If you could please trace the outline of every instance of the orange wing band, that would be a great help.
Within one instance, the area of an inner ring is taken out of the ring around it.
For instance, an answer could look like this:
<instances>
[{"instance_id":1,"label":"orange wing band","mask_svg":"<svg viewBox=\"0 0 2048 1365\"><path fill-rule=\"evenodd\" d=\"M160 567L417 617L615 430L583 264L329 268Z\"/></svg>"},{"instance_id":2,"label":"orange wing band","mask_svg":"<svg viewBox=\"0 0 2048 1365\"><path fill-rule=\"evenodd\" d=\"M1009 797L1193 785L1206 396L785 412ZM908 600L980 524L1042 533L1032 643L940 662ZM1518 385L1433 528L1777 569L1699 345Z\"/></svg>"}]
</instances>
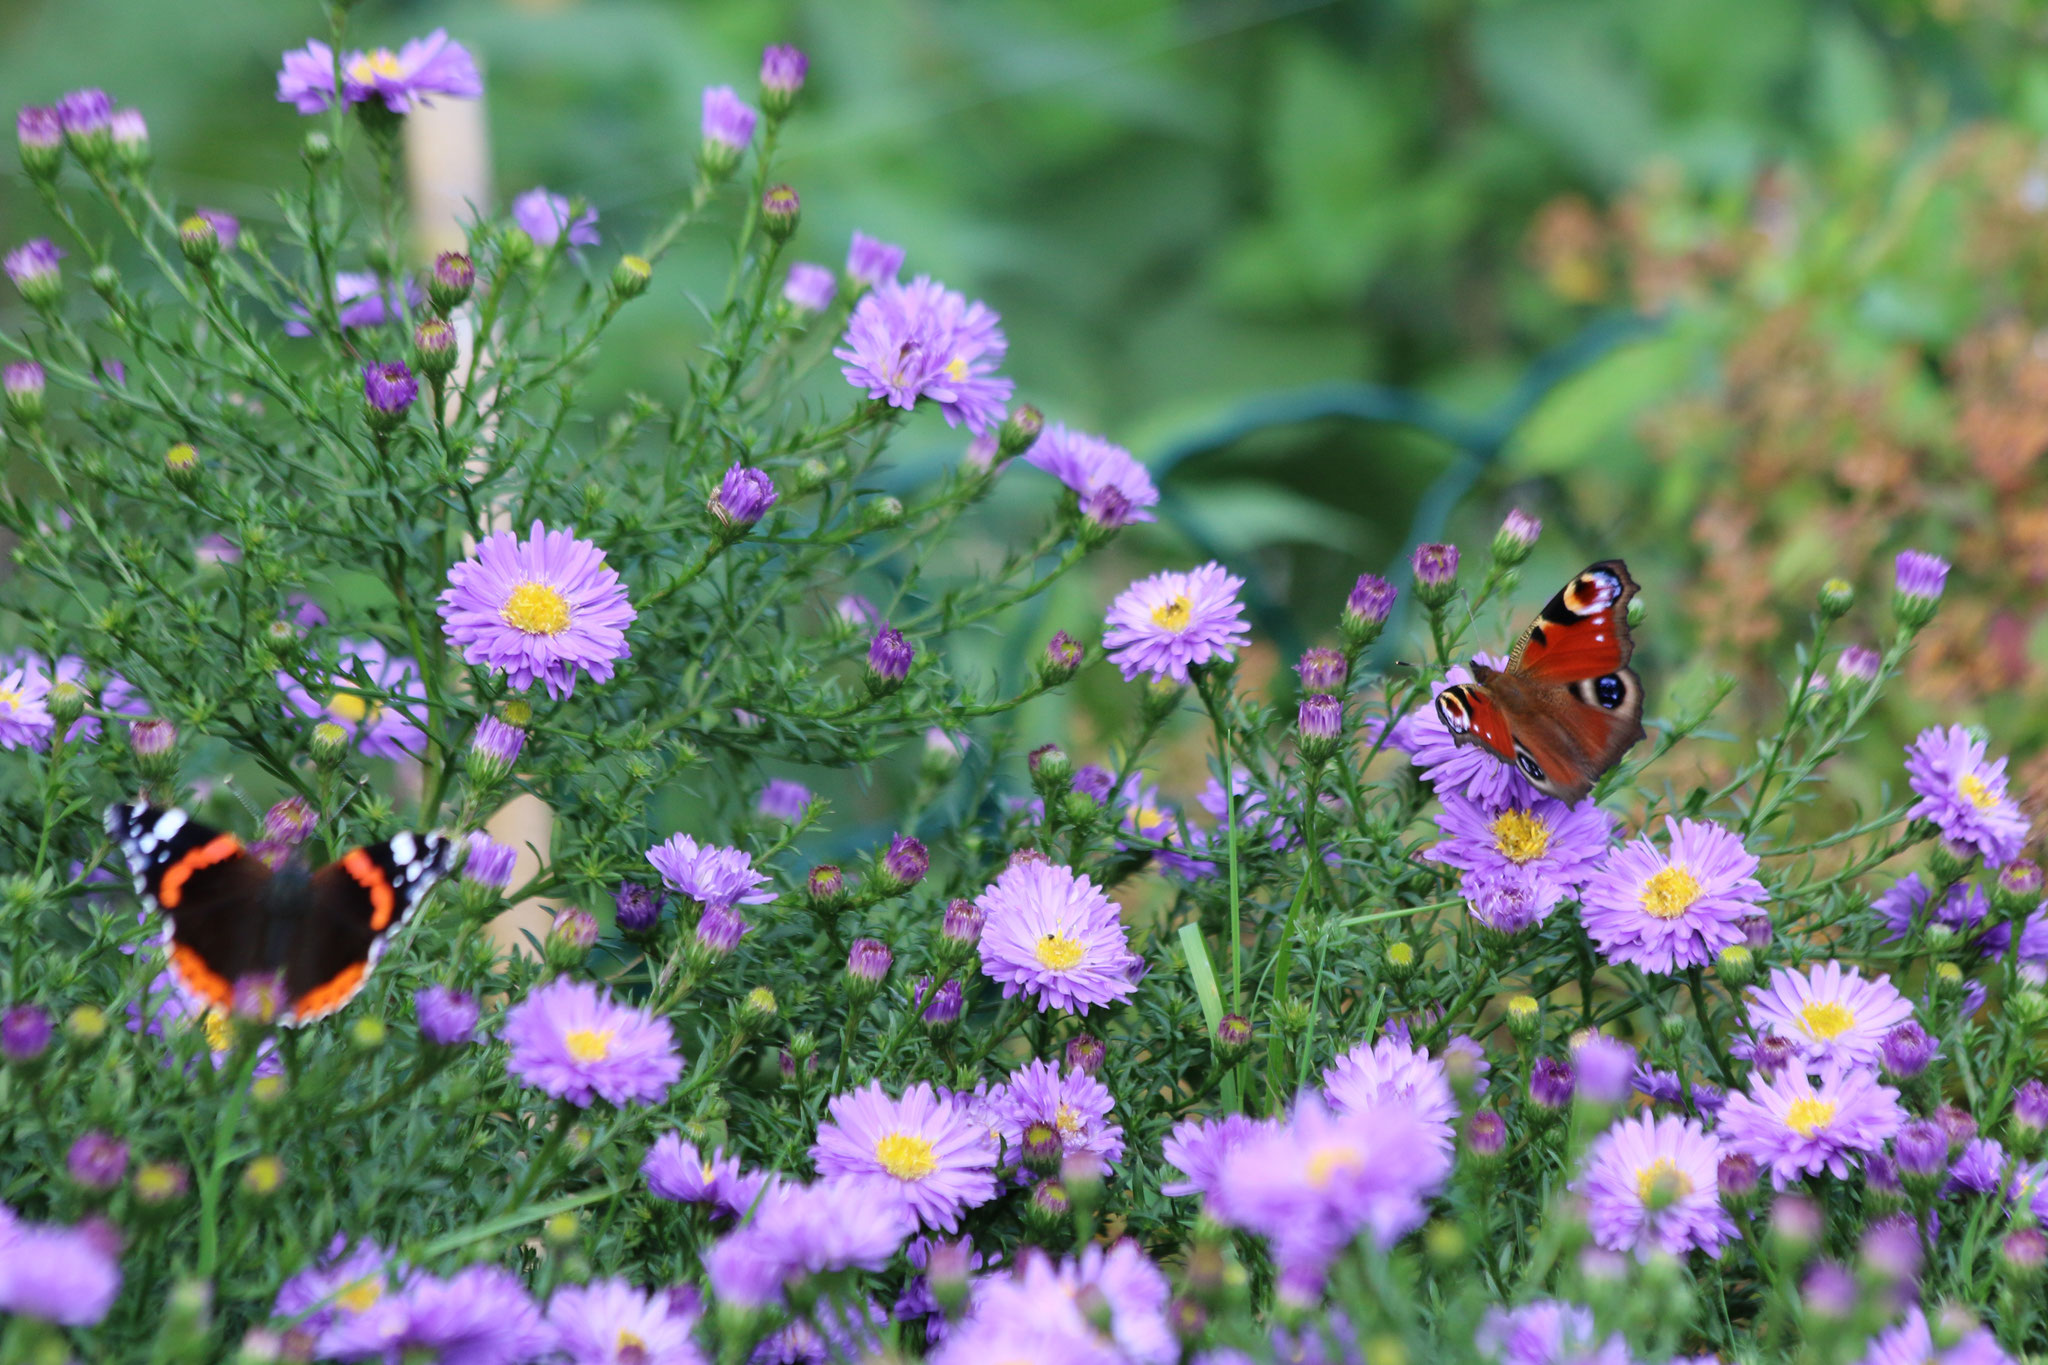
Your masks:
<instances>
[{"instance_id":1,"label":"orange wing band","mask_svg":"<svg viewBox=\"0 0 2048 1365\"><path fill-rule=\"evenodd\" d=\"M224 1008L230 1005L233 994L232 987L226 979L211 969L197 952L183 945L173 945L169 955L171 967L186 989L213 1004Z\"/></svg>"},{"instance_id":2,"label":"orange wing band","mask_svg":"<svg viewBox=\"0 0 2048 1365\"><path fill-rule=\"evenodd\" d=\"M371 930L381 932L390 925L395 908L396 900L388 880L365 849L358 848L347 854L341 861L342 868L368 892L372 907Z\"/></svg>"},{"instance_id":3,"label":"orange wing band","mask_svg":"<svg viewBox=\"0 0 2048 1365\"><path fill-rule=\"evenodd\" d=\"M366 980L368 969L368 963L357 963L348 967L328 981L302 995L293 1005L293 1012L300 1023L324 1017L341 1009L361 990Z\"/></svg>"},{"instance_id":4,"label":"orange wing band","mask_svg":"<svg viewBox=\"0 0 2048 1365\"><path fill-rule=\"evenodd\" d=\"M166 909L174 908L180 903L184 885L195 872L227 860L241 851L239 841L231 834L220 834L205 844L192 850L165 870L156 894L159 902Z\"/></svg>"}]
</instances>

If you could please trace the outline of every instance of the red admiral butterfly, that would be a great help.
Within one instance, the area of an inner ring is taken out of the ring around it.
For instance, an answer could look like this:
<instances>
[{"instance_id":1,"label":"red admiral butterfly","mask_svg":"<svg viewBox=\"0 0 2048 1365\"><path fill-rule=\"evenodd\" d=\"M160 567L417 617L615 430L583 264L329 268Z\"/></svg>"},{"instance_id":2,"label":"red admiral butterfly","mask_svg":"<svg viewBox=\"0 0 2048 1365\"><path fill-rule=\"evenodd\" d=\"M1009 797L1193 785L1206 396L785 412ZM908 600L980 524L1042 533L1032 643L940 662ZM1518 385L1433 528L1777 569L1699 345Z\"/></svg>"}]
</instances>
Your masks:
<instances>
[{"instance_id":1,"label":"red admiral butterfly","mask_svg":"<svg viewBox=\"0 0 2048 1365\"><path fill-rule=\"evenodd\" d=\"M440 833L400 833L383 842L354 849L317 871L294 863L275 871L245 849L236 837L191 820L184 811L137 803L110 806L105 826L126 856L139 896L160 915L171 974L196 1009L228 1008L237 981L252 974L283 973L284 997L279 1023L305 1024L340 1010L362 989L391 935L450 866L456 846Z\"/></svg>"}]
</instances>

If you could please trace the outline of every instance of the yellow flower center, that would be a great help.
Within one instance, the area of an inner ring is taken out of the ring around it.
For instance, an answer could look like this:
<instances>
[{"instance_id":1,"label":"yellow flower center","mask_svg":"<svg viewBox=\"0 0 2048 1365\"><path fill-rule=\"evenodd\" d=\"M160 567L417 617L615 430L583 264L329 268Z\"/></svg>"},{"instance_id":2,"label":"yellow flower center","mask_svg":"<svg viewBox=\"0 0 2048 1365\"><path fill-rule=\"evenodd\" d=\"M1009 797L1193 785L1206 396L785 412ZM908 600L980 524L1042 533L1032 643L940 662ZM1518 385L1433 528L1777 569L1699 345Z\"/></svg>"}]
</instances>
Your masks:
<instances>
[{"instance_id":1,"label":"yellow flower center","mask_svg":"<svg viewBox=\"0 0 2048 1365\"><path fill-rule=\"evenodd\" d=\"M500 618L508 625L527 634L558 635L570 625L570 605L561 593L544 584L529 580L515 587L500 610Z\"/></svg>"},{"instance_id":2,"label":"yellow flower center","mask_svg":"<svg viewBox=\"0 0 2048 1365\"><path fill-rule=\"evenodd\" d=\"M1078 940L1055 933L1048 933L1035 943L1035 954L1041 965L1050 970L1063 972L1070 970L1080 963L1084 954L1084 947Z\"/></svg>"},{"instance_id":3,"label":"yellow flower center","mask_svg":"<svg viewBox=\"0 0 2048 1365\"><path fill-rule=\"evenodd\" d=\"M617 1335L617 1354L621 1361L637 1361L645 1359L647 1349L645 1339L629 1330L621 1329Z\"/></svg>"},{"instance_id":4,"label":"yellow flower center","mask_svg":"<svg viewBox=\"0 0 2048 1365\"><path fill-rule=\"evenodd\" d=\"M336 1296L336 1304L354 1313L363 1313L380 1300L384 1287L381 1277L372 1276L355 1281Z\"/></svg>"},{"instance_id":5,"label":"yellow flower center","mask_svg":"<svg viewBox=\"0 0 2048 1365\"><path fill-rule=\"evenodd\" d=\"M1672 865L1663 868L1646 880L1641 893L1641 904L1645 913L1658 919L1669 920L1682 916L1702 894L1701 884L1683 867Z\"/></svg>"},{"instance_id":6,"label":"yellow flower center","mask_svg":"<svg viewBox=\"0 0 2048 1365\"><path fill-rule=\"evenodd\" d=\"M968 377L968 369L966 361L961 358L955 358L944 367L948 376L956 382L965 381Z\"/></svg>"},{"instance_id":7,"label":"yellow flower center","mask_svg":"<svg viewBox=\"0 0 2048 1365\"><path fill-rule=\"evenodd\" d=\"M360 695L348 692L338 692L327 702L326 711L339 720L354 724L362 724L370 710L369 703Z\"/></svg>"},{"instance_id":8,"label":"yellow flower center","mask_svg":"<svg viewBox=\"0 0 2048 1365\"><path fill-rule=\"evenodd\" d=\"M1795 1100L1789 1107L1786 1118L1787 1126L1802 1137L1810 1138L1831 1123L1836 1111L1836 1104L1816 1097L1805 1097Z\"/></svg>"},{"instance_id":9,"label":"yellow flower center","mask_svg":"<svg viewBox=\"0 0 2048 1365\"><path fill-rule=\"evenodd\" d=\"M10 689L0 688L0 707L4 707L11 712L18 709L25 700L25 693Z\"/></svg>"},{"instance_id":10,"label":"yellow flower center","mask_svg":"<svg viewBox=\"0 0 2048 1365\"><path fill-rule=\"evenodd\" d=\"M898 1132L889 1134L878 1141L875 1148L875 1156L887 1173L901 1180L919 1180L933 1173L936 1163L933 1145L925 1139L913 1135Z\"/></svg>"},{"instance_id":11,"label":"yellow flower center","mask_svg":"<svg viewBox=\"0 0 2048 1365\"><path fill-rule=\"evenodd\" d=\"M229 1051L233 1043L233 1032L227 1012L217 1008L208 1010L203 1019L203 1025L209 1048L215 1052Z\"/></svg>"},{"instance_id":12,"label":"yellow flower center","mask_svg":"<svg viewBox=\"0 0 2048 1365\"><path fill-rule=\"evenodd\" d=\"M1083 1127L1083 1120L1080 1114L1070 1105L1063 1103L1056 1107L1054 1118L1055 1127L1065 1138L1079 1135Z\"/></svg>"},{"instance_id":13,"label":"yellow flower center","mask_svg":"<svg viewBox=\"0 0 2048 1365\"><path fill-rule=\"evenodd\" d=\"M1819 1041L1832 1040L1856 1025L1854 1013L1841 1003L1830 1001L1812 1001L1800 1011L1799 1018L1809 1036Z\"/></svg>"},{"instance_id":14,"label":"yellow flower center","mask_svg":"<svg viewBox=\"0 0 2048 1365\"><path fill-rule=\"evenodd\" d=\"M1040 1122L1027 1125L1023 1132L1024 1142L1030 1146L1042 1146L1058 1137L1058 1127Z\"/></svg>"},{"instance_id":15,"label":"yellow flower center","mask_svg":"<svg viewBox=\"0 0 2048 1365\"><path fill-rule=\"evenodd\" d=\"M1529 811L1511 808L1492 821L1489 827L1499 853L1519 865L1540 857L1546 852L1552 833L1546 821Z\"/></svg>"},{"instance_id":16,"label":"yellow flower center","mask_svg":"<svg viewBox=\"0 0 2048 1365\"><path fill-rule=\"evenodd\" d=\"M1313 1188L1324 1189L1339 1175L1357 1169L1361 1164L1357 1152L1348 1146L1329 1145L1315 1149L1307 1164L1307 1178Z\"/></svg>"},{"instance_id":17,"label":"yellow flower center","mask_svg":"<svg viewBox=\"0 0 2048 1365\"><path fill-rule=\"evenodd\" d=\"M1985 782L1974 773L1967 773L1958 781L1958 792L1979 810L1989 810L1998 803L1998 797Z\"/></svg>"},{"instance_id":18,"label":"yellow flower center","mask_svg":"<svg viewBox=\"0 0 2048 1365\"><path fill-rule=\"evenodd\" d=\"M1651 1203L1655 1194L1667 1205L1692 1194L1695 1188L1691 1179L1668 1158L1660 1158L1639 1169L1637 1173L1637 1186L1639 1197L1645 1204Z\"/></svg>"},{"instance_id":19,"label":"yellow flower center","mask_svg":"<svg viewBox=\"0 0 2048 1365\"><path fill-rule=\"evenodd\" d=\"M703 1180L707 1183L711 1182L714 1178L715 1174L713 1162L706 1161L701 1164L701 1175Z\"/></svg>"},{"instance_id":20,"label":"yellow flower center","mask_svg":"<svg viewBox=\"0 0 2048 1365\"><path fill-rule=\"evenodd\" d=\"M395 54L387 48L379 48L361 55L349 65L349 75L357 81L368 82L380 76L395 78L402 76L402 69Z\"/></svg>"},{"instance_id":21,"label":"yellow flower center","mask_svg":"<svg viewBox=\"0 0 2048 1365\"><path fill-rule=\"evenodd\" d=\"M1155 623L1164 629L1178 633L1186 630L1191 621L1192 605L1186 594L1177 594L1168 602L1153 609L1151 616Z\"/></svg>"},{"instance_id":22,"label":"yellow flower center","mask_svg":"<svg viewBox=\"0 0 2048 1365\"><path fill-rule=\"evenodd\" d=\"M614 1030L575 1029L567 1032L564 1038L566 1049L574 1060L581 1063L590 1063L604 1060L608 1054Z\"/></svg>"}]
</instances>

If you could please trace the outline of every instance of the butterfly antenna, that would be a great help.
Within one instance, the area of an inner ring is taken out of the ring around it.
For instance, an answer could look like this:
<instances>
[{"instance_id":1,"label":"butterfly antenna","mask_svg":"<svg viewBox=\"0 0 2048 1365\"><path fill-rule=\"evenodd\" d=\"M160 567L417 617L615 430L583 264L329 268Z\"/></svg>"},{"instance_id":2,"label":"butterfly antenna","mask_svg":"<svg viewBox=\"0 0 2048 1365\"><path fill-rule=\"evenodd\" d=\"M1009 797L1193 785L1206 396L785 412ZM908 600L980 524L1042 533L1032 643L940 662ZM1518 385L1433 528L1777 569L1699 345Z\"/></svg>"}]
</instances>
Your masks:
<instances>
[{"instance_id":1,"label":"butterfly antenna","mask_svg":"<svg viewBox=\"0 0 2048 1365\"><path fill-rule=\"evenodd\" d=\"M235 781L232 774L221 777L221 785L229 791L243 807L253 822L260 824L264 814Z\"/></svg>"}]
</instances>

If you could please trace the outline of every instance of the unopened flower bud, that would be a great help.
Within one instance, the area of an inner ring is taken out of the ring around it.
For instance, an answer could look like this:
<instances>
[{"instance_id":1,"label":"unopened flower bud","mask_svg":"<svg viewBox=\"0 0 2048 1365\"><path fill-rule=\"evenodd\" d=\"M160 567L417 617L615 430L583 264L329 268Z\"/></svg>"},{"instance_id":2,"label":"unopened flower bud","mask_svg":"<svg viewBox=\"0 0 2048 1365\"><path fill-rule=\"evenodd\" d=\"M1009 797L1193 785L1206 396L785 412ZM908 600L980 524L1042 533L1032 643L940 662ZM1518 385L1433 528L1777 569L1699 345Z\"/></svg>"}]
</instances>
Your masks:
<instances>
[{"instance_id":1,"label":"unopened flower bud","mask_svg":"<svg viewBox=\"0 0 2048 1365\"><path fill-rule=\"evenodd\" d=\"M1433 611L1441 609L1456 593L1456 576L1460 556L1456 545L1431 543L1418 546L1411 558L1416 595L1425 607Z\"/></svg>"},{"instance_id":2,"label":"unopened flower bud","mask_svg":"<svg viewBox=\"0 0 2048 1365\"><path fill-rule=\"evenodd\" d=\"M458 359L459 346L455 329L444 317L429 317L416 326L413 341L414 365L432 380L441 380L453 371Z\"/></svg>"},{"instance_id":3,"label":"unopened flower bud","mask_svg":"<svg viewBox=\"0 0 2048 1365\"><path fill-rule=\"evenodd\" d=\"M884 943L874 938L858 938L851 944L846 965L847 985L849 996L859 1001L871 999L877 993L893 962L893 951Z\"/></svg>"},{"instance_id":4,"label":"unopened flower bud","mask_svg":"<svg viewBox=\"0 0 2048 1365\"><path fill-rule=\"evenodd\" d=\"M90 699L89 694L76 681L60 680L51 685L45 700L46 707L59 733L68 733L70 726L82 716Z\"/></svg>"},{"instance_id":5,"label":"unopened flower bud","mask_svg":"<svg viewBox=\"0 0 2048 1365\"><path fill-rule=\"evenodd\" d=\"M1044 417L1036 407L1022 404L1008 415L997 430L997 448L1001 457L1007 459L1026 454L1036 443L1044 429Z\"/></svg>"},{"instance_id":6,"label":"unopened flower bud","mask_svg":"<svg viewBox=\"0 0 2048 1365\"><path fill-rule=\"evenodd\" d=\"M1732 992L1738 992L1753 982L1758 977L1754 953L1744 944L1734 944L1722 950L1716 958L1715 971L1719 981Z\"/></svg>"},{"instance_id":7,"label":"unopened flower bud","mask_svg":"<svg viewBox=\"0 0 2048 1365\"><path fill-rule=\"evenodd\" d=\"M43 106L23 106L17 114L17 133L21 164L26 177L32 181L45 182L55 178L61 168L64 150L62 122L57 108Z\"/></svg>"},{"instance_id":8,"label":"unopened flower bud","mask_svg":"<svg viewBox=\"0 0 2048 1365\"><path fill-rule=\"evenodd\" d=\"M652 264L645 258L635 254L628 254L621 257L614 267L610 277L610 288L614 298L622 302L634 299L645 293L651 284Z\"/></svg>"},{"instance_id":9,"label":"unopened flower bud","mask_svg":"<svg viewBox=\"0 0 2048 1365\"><path fill-rule=\"evenodd\" d=\"M1519 1042L1526 1043L1535 1037L1540 1027L1541 1019L1541 1006L1534 996L1526 994L1518 994L1508 1000L1505 1007L1505 1020L1511 1036Z\"/></svg>"},{"instance_id":10,"label":"unopened flower bud","mask_svg":"<svg viewBox=\"0 0 2048 1365\"><path fill-rule=\"evenodd\" d=\"M1218 1062L1225 1067L1234 1066L1251 1052L1253 1030L1251 1024L1244 1016L1236 1014L1224 1014L1215 1029L1214 1049Z\"/></svg>"},{"instance_id":11,"label":"unopened flower bud","mask_svg":"<svg viewBox=\"0 0 2048 1365\"><path fill-rule=\"evenodd\" d=\"M388 1030L384 1020L374 1015L366 1015L355 1020L350 1027L350 1042L358 1052L374 1052L380 1050L388 1039Z\"/></svg>"},{"instance_id":12,"label":"unopened flower bud","mask_svg":"<svg viewBox=\"0 0 2048 1365\"><path fill-rule=\"evenodd\" d=\"M1896 556L1893 605L1895 616L1906 633L1916 633L1934 618L1951 564L1937 556L1923 551L1907 549Z\"/></svg>"},{"instance_id":13,"label":"unopened flower bud","mask_svg":"<svg viewBox=\"0 0 2048 1365\"><path fill-rule=\"evenodd\" d=\"M1058 631L1049 643L1038 663L1038 674L1041 685L1047 687L1057 686L1071 679L1078 670L1085 658L1085 648L1063 631Z\"/></svg>"},{"instance_id":14,"label":"unopened flower bud","mask_svg":"<svg viewBox=\"0 0 2048 1365\"><path fill-rule=\"evenodd\" d=\"M1534 1063L1529 1085L1529 1097L1540 1111L1559 1111L1569 1106L1576 1089L1575 1071L1569 1062L1549 1057L1538 1057Z\"/></svg>"},{"instance_id":15,"label":"unopened flower bud","mask_svg":"<svg viewBox=\"0 0 2048 1365\"><path fill-rule=\"evenodd\" d=\"M374 432L389 433L404 423L409 408L418 396L419 386L409 367L399 360L369 365L363 371L364 416Z\"/></svg>"},{"instance_id":16,"label":"unopened flower bud","mask_svg":"<svg viewBox=\"0 0 2048 1365\"><path fill-rule=\"evenodd\" d=\"M760 101L762 110L771 120L778 121L787 116L794 106L804 86L809 60L800 49L786 45L770 45L764 50L760 70Z\"/></svg>"},{"instance_id":17,"label":"unopened flower bud","mask_svg":"<svg viewBox=\"0 0 2048 1365\"><path fill-rule=\"evenodd\" d=\"M2028 916L2041 904L2043 897L2043 870L2037 862L2018 858L2000 868L1991 895L1993 906L2007 917L2018 919Z\"/></svg>"},{"instance_id":18,"label":"unopened flower bud","mask_svg":"<svg viewBox=\"0 0 2048 1365\"><path fill-rule=\"evenodd\" d=\"M1541 532L1542 521L1519 509L1512 509L1506 516L1493 541L1492 554L1495 562L1504 567L1512 567L1521 563L1527 558Z\"/></svg>"},{"instance_id":19,"label":"unopened flower bud","mask_svg":"<svg viewBox=\"0 0 2048 1365\"><path fill-rule=\"evenodd\" d=\"M1340 621L1340 626L1347 644L1355 650L1370 644L1382 631L1396 601L1397 590L1385 579L1373 574L1363 574L1357 580L1347 599Z\"/></svg>"},{"instance_id":20,"label":"unopened flower bud","mask_svg":"<svg viewBox=\"0 0 2048 1365\"><path fill-rule=\"evenodd\" d=\"M1389 980L1398 983L1405 982L1415 974L1418 966L1418 957L1412 945L1404 941L1397 941L1387 946L1382 957L1382 970Z\"/></svg>"},{"instance_id":21,"label":"unopened flower bud","mask_svg":"<svg viewBox=\"0 0 2048 1365\"><path fill-rule=\"evenodd\" d=\"M842 870L837 865L823 864L813 868L807 879L806 894L813 906L821 908L833 908L844 902L845 884Z\"/></svg>"},{"instance_id":22,"label":"unopened flower bud","mask_svg":"<svg viewBox=\"0 0 2048 1365\"><path fill-rule=\"evenodd\" d=\"M133 723L129 730L129 747L138 771L147 782L158 783L166 781L175 774L178 762L177 752L178 734L176 726L167 720L143 719Z\"/></svg>"},{"instance_id":23,"label":"unopened flower bud","mask_svg":"<svg viewBox=\"0 0 2048 1365\"><path fill-rule=\"evenodd\" d=\"M476 277L474 265L469 255L458 251L446 251L437 255L428 283L428 299L437 312L445 315L466 301L474 289Z\"/></svg>"},{"instance_id":24,"label":"unopened flower bud","mask_svg":"<svg viewBox=\"0 0 2048 1365\"><path fill-rule=\"evenodd\" d=\"M175 486L188 491L198 486L203 471L197 449L190 442L180 442L169 447L164 458L165 475Z\"/></svg>"},{"instance_id":25,"label":"unopened flower bud","mask_svg":"<svg viewBox=\"0 0 2048 1365\"><path fill-rule=\"evenodd\" d=\"M243 1171L240 1184L244 1194L254 1199L265 1200L277 1194L283 1187L287 1178L287 1170L283 1161L275 1155L260 1155L253 1159Z\"/></svg>"},{"instance_id":26,"label":"unopened flower bud","mask_svg":"<svg viewBox=\"0 0 2048 1365\"><path fill-rule=\"evenodd\" d=\"M1469 1158L1483 1170L1498 1164L1506 1147L1507 1133L1505 1121L1496 1111L1481 1108L1466 1120L1464 1131L1464 1146Z\"/></svg>"},{"instance_id":27,"label":"unopened flower bud","mask_svg":"<svg viewBox=\"0 0 2048 1365\"><path fill-rule=\"evenodd\" d=\"M907 677L915 657L915 649L895 627L883 625L872 639L867 655L866 681L869 691L877 696L889 694L899 688Z\"/></svg>"},{"instance_id":28,"label":"unopened flower bud","mask_svg":"<svg viewBox=\"0 0 2048 1365\"><path fill-rule=\"evenodd\" d=\"M0 368L0 396L4 396L5 412L11 421L32 428L42 421L46 412L46 372L40 363L31 360L12 362Z\"/></svg>"},{"instance_id":29,"label":"unopened flower bud","mask_svg":"<svg viewBox=\"0 0 2048 1365\"><path fill-rule=\"evenodd\" d=\"M757 1031L764 1028L776 1018L779 1012L778 1002L772 991L765 987L754 987L735 1005L735 1018L740 1025L749 1031Z\"/></svg>"},{"instance_id":30,"label":"unopened flower bud","mask_svg":"<svg viewBox=\"0 0 2048 1365\"><path fill-rule=\"evenodd\" d=\"M775 184L764 191L761 203L761 222L764 233L774 242L784 242L796 232L800 216L800 199L794 188L786 184Z\"/></svg>"},{"instance_id":31,"label":"unopened flower bud","mask_svg":"<svg viewBox=\"0 0 2048 1365\"><path fill-rule=\"evenodd\" d=\"M907 890L922 880L929 869L929 855L925 846L915 838L899 834L894 836L882 861L881 874L887 884L896 890Z\"/></svg>"},{"instance_id":32,"label":"unopened flower bud","mask_svg":"<svg viewBox=\"0 0 2048 1365\"><path fill-rule=\"evenodd\" d=\"M1311 764L1325 761L1335 753L1341 742L1343 715L1342 703L1335 697L1327 695L1311 695L1300 702L1298 708L1298 746L1301 757Z\"/></svg>"},{"instance_id":33,"label":"unopened flower bud","mask_svg":"<svg viewBox=\"0 0 2048 1365\"><path fill-rule=\"evenodd\" d=\"M188 261L202 272L209 269L220 253L220 240L214 224L204 217L195 214L186 218L178 226L179 249Z\"/></svg>"},{"instance_id":34,"label":"unopened flower bud","mask_svg":"<svg viewBox=\"0 0 2048 1365\"><path fill-rule=\"evenodd\" d=\"M9 253L4 258L5 272L25 302L41 312L52 308L62 297L63 287L59 263L65 253L46 238L36 238Z\"/></svg>"}]
</instances>

